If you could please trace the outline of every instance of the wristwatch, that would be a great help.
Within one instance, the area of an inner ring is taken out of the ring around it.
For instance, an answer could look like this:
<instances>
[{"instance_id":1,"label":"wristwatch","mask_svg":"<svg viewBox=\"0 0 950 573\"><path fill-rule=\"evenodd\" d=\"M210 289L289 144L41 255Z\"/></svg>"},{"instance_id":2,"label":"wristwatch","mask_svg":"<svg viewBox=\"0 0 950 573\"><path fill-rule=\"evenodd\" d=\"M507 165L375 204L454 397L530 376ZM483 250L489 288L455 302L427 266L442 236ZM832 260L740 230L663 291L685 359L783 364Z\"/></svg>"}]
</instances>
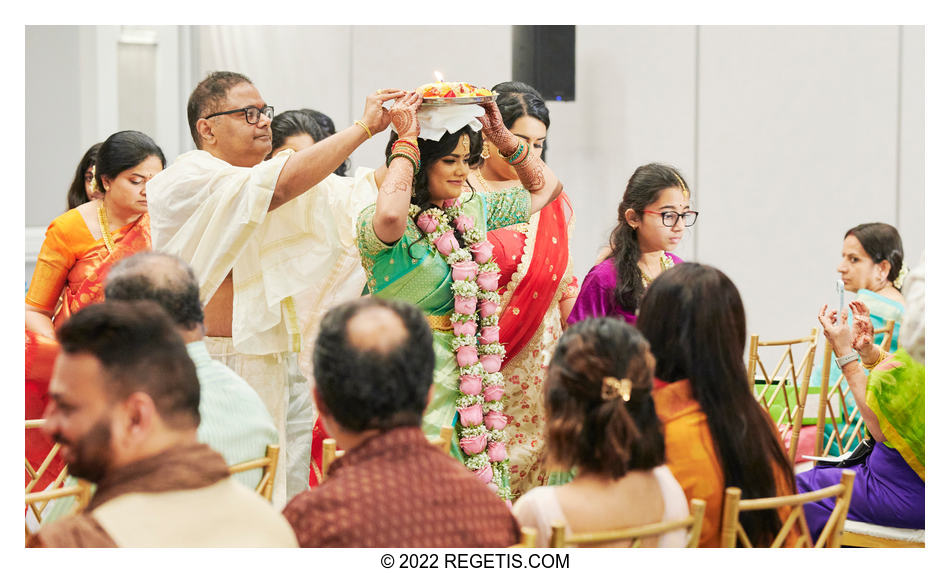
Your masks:
<instances>
[{"instance_id":1,"label":"wristwatch","mask_svg":"<svg viewBox=\"0 0 950 573\"><path fill-rule=\"evenodd\" d=\"M851 352L840 357L836 357L835 359L838 366L840 368L849 363L860 359L860 355L857 351L852 349Z\"/></svg>"}]
</instances>

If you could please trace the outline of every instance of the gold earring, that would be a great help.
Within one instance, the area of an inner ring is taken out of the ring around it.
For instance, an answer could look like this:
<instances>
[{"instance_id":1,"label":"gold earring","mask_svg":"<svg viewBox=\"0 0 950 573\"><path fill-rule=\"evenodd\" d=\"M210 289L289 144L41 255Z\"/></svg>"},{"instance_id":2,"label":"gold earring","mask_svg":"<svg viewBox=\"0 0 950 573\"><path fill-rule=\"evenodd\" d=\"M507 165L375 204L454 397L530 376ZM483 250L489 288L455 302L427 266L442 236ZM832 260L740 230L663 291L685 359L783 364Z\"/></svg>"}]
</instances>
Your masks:
<instances>
[{"instance_id":1,"label":"gold earring","mask_svg":"<svg viewBox=\"0 0 950 573\"><path fill-rule=\"evenodd\" d=\"M488 142L486 141L487 142L483 142L482 151L481 149L480 157L486 160L490 158L491 155L490 150L488 146Z\"/></svg>"}]
</instances>

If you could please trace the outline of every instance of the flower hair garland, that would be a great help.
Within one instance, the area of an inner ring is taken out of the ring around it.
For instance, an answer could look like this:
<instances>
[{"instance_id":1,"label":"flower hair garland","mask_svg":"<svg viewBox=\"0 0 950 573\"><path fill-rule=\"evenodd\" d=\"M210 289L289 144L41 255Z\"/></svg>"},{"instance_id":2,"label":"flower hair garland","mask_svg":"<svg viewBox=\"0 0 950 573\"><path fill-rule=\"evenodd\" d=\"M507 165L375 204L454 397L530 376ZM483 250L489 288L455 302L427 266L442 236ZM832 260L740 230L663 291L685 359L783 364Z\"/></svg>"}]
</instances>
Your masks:
<instances>
[{"instance_id":1,"label":"flower hair garland","mask_svg":"<svg viewBox=\"0 0 950 573\"><path fill-rule=\"evenodd\" d=\"M427 239L452 268L452 289L454 296L454 311L451 318L454 335L452 347L460 371L456 407L459 417L459 445L462 451L464 464L504 500L511 501L510 473L504 428L508 420L503 412L504 378L500 371L505 351L499 340L498 314L501 296L497 293L500 270L492 257L493 247L471 217L463 213L458 201L452 198L444 202L444 210L436 207L422 211L417 205L410 205L409 215L414 218ZM455 235L455 229L460 232L467 245L461 248Z\"/></svg>"}]
</instances>

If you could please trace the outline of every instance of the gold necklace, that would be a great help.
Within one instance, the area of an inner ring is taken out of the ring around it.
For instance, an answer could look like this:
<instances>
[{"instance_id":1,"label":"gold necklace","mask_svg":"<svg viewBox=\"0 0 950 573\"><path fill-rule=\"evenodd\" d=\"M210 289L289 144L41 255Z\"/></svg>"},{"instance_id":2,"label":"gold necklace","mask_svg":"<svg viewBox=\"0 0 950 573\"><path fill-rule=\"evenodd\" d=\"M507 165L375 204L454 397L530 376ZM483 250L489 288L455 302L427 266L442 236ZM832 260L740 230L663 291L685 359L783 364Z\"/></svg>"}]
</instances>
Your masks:
<instances>
[{"instance_id":1,"label":"gold necklace","mask_svg":"<svg viewBox=\"0 0 950 573\"><path fill-rule=\"evenodd\" d=\"M669 254L663 253L660 258L660 265L661 269L660 274L675 265ZM645 288L655 280L643 269L641 269L642 281Z\"/></svg>"},{"instance_id":2,"label":"gold necklace","mask_svg":"<svg viewBox=\"0 0 950 573\"><path fill-rule=\"evenodd\" d=\"M487 181L482 174L480 168L475 170L476 177L479 181L483 187L485 192L487 193L492 191L492 189L489 185Z\"/></svg>"},{"instance_id":3,"label":"gold necklace","mask_svg":"<svg viewBox=\"0 0 950 573\"><path fill-rule=\"evenodd\" d=\"M106 210L104 204L104 200L102 200L98 208L98 220L105 245L109 253L112 254L115 249L115 244L110 233Z\"/></svg>"}]
</instances>

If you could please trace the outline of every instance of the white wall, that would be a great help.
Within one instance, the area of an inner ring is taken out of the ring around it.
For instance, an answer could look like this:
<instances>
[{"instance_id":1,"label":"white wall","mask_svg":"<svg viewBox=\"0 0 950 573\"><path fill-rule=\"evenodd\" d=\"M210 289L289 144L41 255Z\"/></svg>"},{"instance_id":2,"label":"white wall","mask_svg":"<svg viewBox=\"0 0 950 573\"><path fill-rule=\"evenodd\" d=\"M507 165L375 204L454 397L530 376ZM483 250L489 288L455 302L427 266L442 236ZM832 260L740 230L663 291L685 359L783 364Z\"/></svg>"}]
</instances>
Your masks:
<instances>
[{"instance_id":1,"label":"white wall","mask_svg":"<svg viewBox=\"0 0 950 573\"><path fill-rule=\"evenodd\" d=\"M587 272L616 219L616 205L636 165L659 160L679 167L694 190L693 204L703 214L677 254L722 268L740 286L751 331L768 338L796 335L813 328L818 307L829 298L844 230L860 222L883 221L899 226L908 263L915 264L923 249L923 27L851 27L577 26L576 102L549 102L552 119L547 160L564 182L576 210L576 227L571 246L579 279ZM183 107L192 86L212 69L232 69L249 75L277 111L309 106L329 114L341 129L360 116L365 96L380 87L410 88L432 80L436 69L449 79L489 86L510 78L510 26L423 27L392 26L254 27L159 27L159 142L170 159L191 148ZM121 126L109 124L116 75L108 71L119 27L27 28L27 226L44 226L60 211L71 172L86 146ZM376 166L383 160L384 137L379 136L353 153L353 165ZM57 94L76 81L83 96L78 107ZM80 66L96 63L96 74L76 76L77 54ZM73 106L60 114L46 111L54 103ZM55 87L61 91L43 101L38 95ZM59 133L56 141L29 134Z\"/></svg>"}]
</instances>

